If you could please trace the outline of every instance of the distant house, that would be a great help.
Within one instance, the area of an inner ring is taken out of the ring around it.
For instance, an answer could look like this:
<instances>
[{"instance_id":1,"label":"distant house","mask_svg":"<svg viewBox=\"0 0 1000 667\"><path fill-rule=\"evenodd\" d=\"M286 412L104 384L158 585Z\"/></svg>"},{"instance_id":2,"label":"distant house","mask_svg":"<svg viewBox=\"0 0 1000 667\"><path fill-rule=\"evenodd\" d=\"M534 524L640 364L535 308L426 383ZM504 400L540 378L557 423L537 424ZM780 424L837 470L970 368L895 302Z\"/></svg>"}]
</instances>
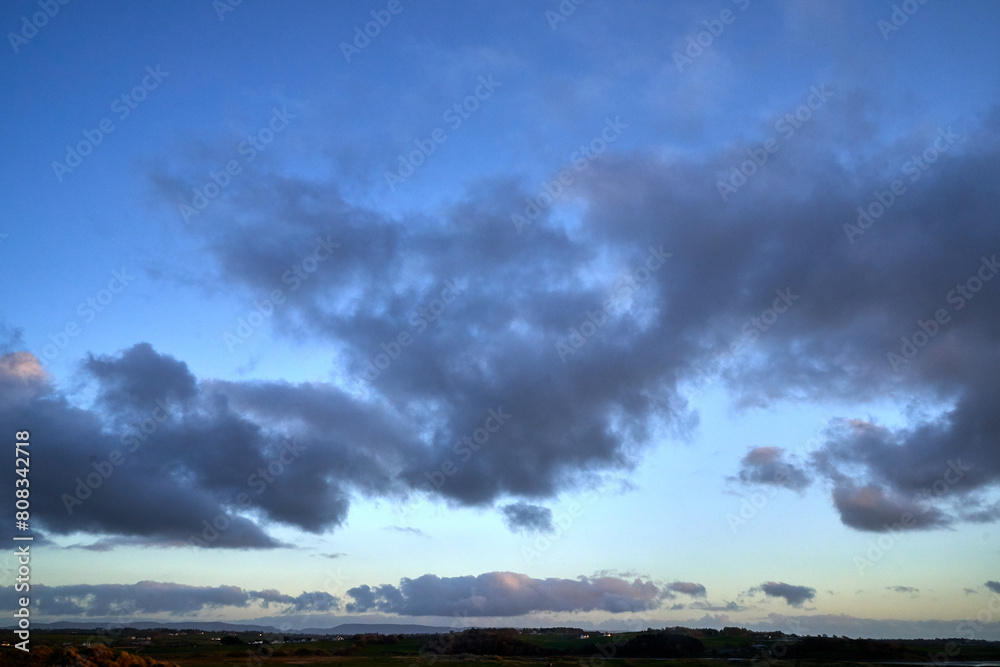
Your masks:
<instances>
[{"instance_id":1,"label":"distant house","mask_svg":"<svg viewBox=\"0 0 1000 667\"><path fill-rule=\"evenodd\" d=\"M579 637L579 639L589 639L591 635L587 634L581 634Z\"/></svg>"}]
</instances>

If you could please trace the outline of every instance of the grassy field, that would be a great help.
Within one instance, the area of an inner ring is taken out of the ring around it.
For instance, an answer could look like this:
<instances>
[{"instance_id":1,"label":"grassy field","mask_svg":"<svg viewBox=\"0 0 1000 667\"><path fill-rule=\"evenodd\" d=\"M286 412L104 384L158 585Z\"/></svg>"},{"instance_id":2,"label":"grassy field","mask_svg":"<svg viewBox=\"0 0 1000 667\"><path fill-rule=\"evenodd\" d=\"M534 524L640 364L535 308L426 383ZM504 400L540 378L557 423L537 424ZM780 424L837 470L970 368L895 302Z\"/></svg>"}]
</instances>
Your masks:
<instances>
[{"instance_id":1,"label":"grassy field","mask_svg":"<svg viewBox=\"0 0 1000 667\"><path fill-rule=\"evenodd\" d=\"M496 665L506 667L632 667L663 667L664 658L615 657L619 647L640 645L649 633L624 633L609 637L594 632L585 640L574 634L516 632L511 630L415 636L349 636L340 641L324 640L294 641L301 638L248 632L229 637L212 632L129 631L104 634L33 631L30 656L9 646L0 648L0 667L161 667L168 664L183 667L275 667L282 665L353 667L451 667ZM716 633L698 637L703 649L670 660L672 667L719 667L721 663L759 667L802 667L863 665L878 661L901 660L927 663L930 667L944 659L945 642L885 642L839 638L808 638L776 642L765 635L737 636ZM962 644L950 656L953 661L998 660L1000 645L986 642ZM491 633L510 641L505 644L460 644L461 638L482 638ZM471 654L457 652L471 647L492 646L517 649L504 657L491 654L492 648ZM750 647L760 643L775 650L776 657ZM794 655L793 648L811 643L810 653ZM0 641L12 643L15 638L10 631L0 631ZM92 648L103 641L115 651ZM522 653L548 653L529 656ZM661 654L637 653L644 656Z\"/></svg>"}]
</instances>

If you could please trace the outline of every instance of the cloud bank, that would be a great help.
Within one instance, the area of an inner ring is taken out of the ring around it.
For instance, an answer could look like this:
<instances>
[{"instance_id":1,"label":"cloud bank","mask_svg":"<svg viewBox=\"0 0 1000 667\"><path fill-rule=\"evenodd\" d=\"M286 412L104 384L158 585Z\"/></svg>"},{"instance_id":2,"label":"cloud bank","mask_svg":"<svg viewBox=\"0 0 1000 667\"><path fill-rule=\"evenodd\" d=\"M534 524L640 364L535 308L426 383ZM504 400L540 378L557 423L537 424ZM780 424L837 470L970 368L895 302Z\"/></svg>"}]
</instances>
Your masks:
<instances>
[{"instance_id":1,"label":"cloud bank","mask_svg":"<svg viewBox=\"0 0 1000 667\"><path fill-rule=\"evenodd\" d=\"M32 585L32 602L37 605L38 612L50 616L103 617L169 613L176 616L185 616L212 609L233 608L247 608L253 605L287 613L317 613L337 610L341 605L339 598L324 592L306 592L294 597L273 590L255 591L232 586L197 586L151 581L141 581L135 584L67 585L62 586Z\"/></svg>"},{"instance_id":2,"label":"cloud bank","mask_svg":"<svg viewBox=\"0 0 1000 667\"><path fill-rule=\"evenodd\" d=\"M607 577L568 579L539 579L511 572L493 572L475 576L444 577L428 574L415 579L403 578L398 587L388 584L377 586L362 585L348 590L348 595L355 601L347 603L346 610L351 613L374 612L392 613L407 616L515 616L537 612L605 611L612 613L638 612L657 608L661 604L662 592L654 583L637 579L630 582L621 578Z\"/></svg>"},{"instance_id":3,"label":"cloud bank","mask_svg":"<svg viewBox=\"0 0 1000 667\"><path fill-rule=\"evenodd\" d=\"M696 159L610 151L580 174L562 196L585 205L572 235L549 207L519 234L510 221L532 191L512 176L479 181L430 221L418 214L396 216L346 200L335 185L260 170L241 179L217 206L232 224L186 226L184 232L203 245L208 268L204 281L257 300L283 284L289 298L268 320L276 335L298 336L337 350L328 382L224 381L195 377L184 362L145 343L83 362L81 372L95 402L83 406L58 389L29 354L9 353L0 360L0 426L11 430L29 422L48 444L38 468L38 522L55 535L79 530L166 544L253 548L279 547L266 526L279 524L318 533L337 529L355 498L402 499L414 494L476 508L512 501L530 504L633 470L650 446L698 425L687 397L708 382L720 382L740 406L780 401L906 399L946 408L896 429L855 419L834 419L808 465L790 464L776 448L756 448L739 463L742 484L779 484L796 491L822 481L843 524L859 530L940 529L963 522L995 522L1000 514L992 496L1000 481L1000 423L994 415L1000 392L1000 283L994 281L1000 232L989 214L997 199L998 112L961 127L921 128L893 145L881 145L869 126L850 120L867 109L865 94L832 86L842 103L811 125L811 141L789 142L786 154L725 203L713 185L732 163L727 149ZM851 229L894 173L883 165L902 163L935 143L949 149L860 234ZM282 277L321 247L329 255L291 289ZM174 200L178 184L162 176L152 181L158 193ZM545 523L516 514L512 526Z\"/></svg>"}]
</instances>

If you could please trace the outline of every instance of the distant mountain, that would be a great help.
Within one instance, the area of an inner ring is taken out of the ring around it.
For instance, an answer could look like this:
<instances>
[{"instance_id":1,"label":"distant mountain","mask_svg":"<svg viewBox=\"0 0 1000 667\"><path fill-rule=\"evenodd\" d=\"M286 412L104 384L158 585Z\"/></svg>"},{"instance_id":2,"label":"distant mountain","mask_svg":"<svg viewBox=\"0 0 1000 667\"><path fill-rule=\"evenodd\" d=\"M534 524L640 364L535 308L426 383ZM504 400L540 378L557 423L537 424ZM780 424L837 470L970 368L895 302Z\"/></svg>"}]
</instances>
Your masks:
<instances>
[{"instance_id":1,"label":"distant mountain","mask_svg":"<svg viewBox=\"0 0 1000 667\"><path fill-rule=\"evenodd\" d=\"M370 624L355 623L351 624L342 624L329 629L309 628L300 631L304 634L329 634L348 635L369 633L388 634L424 634L443 633L451 631L453 628L412 624Z\"/></svg>"},{"instance_id":2,"label":"distant mountain","mask_svg":"<svg viewBox=\"0 0 1000 667\"><path fill-rule=\"evenodd\" d=\"M349 635L369 633L386 634L430 634L450 631L454 628L413 624L363 623L341 624L330 628L280 629L269 625L211 622L144 621L127 623L127 627L143 630L162 628L178 630L203 630L209 632L260 632L284 634ZM55 622L51 623L33 623L32 627L43 629L91 630L96 629L114 630L123 627L122 623L102 622ZM2 627L6 629L16 627L10 623Z\"/></svg>"},{"instance_id":3,"label":"distant mountain","mask_svg":"<svg viewBox=\"0 0 1000 667\"><path fill-rule=\"evenodd\" d=\"M164 628L180 630L199 630L219 632L263 632L278 633L282 631L272 626L218 622L137 621L123 624L119 622L68 622L32 623L33 628L52 629L90 630L96 628L112 630L127 627L145 630L159 628ZM14 626L4 626L9 628Z\"/></svg>"}]
</instances>

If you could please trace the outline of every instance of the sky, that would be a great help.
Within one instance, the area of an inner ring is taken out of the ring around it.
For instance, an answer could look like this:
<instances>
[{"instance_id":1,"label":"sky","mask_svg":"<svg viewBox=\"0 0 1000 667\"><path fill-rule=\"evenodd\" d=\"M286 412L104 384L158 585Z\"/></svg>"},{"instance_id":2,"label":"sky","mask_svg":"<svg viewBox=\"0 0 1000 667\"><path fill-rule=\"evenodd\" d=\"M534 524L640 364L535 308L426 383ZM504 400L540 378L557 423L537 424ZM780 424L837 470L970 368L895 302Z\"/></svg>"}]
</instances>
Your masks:
<instances>
[{"instance_id":1,"label":"sky","mask_svg":"<svg viewBox=\"0 0 1000 667\"><path fill-rule=\"evenodd\" d=\"M10 468L0 485L14 515L15 489L30 488L30 520L31 556L30 601L34 621L257 621L288 629L371 621L463 626L572 626L618 630L679 625L857 636L1000 638L1000 278L1000 104L1000 6L990 2L887 1L513 2L180 0L166 4L16 0L0 7L4 207L0 227L0 433L30 432L30 487ZM10 547L0 566L11 586L18 563ZM0 606L16 609L10 587Z\"/></svg>"}]
</instances>

